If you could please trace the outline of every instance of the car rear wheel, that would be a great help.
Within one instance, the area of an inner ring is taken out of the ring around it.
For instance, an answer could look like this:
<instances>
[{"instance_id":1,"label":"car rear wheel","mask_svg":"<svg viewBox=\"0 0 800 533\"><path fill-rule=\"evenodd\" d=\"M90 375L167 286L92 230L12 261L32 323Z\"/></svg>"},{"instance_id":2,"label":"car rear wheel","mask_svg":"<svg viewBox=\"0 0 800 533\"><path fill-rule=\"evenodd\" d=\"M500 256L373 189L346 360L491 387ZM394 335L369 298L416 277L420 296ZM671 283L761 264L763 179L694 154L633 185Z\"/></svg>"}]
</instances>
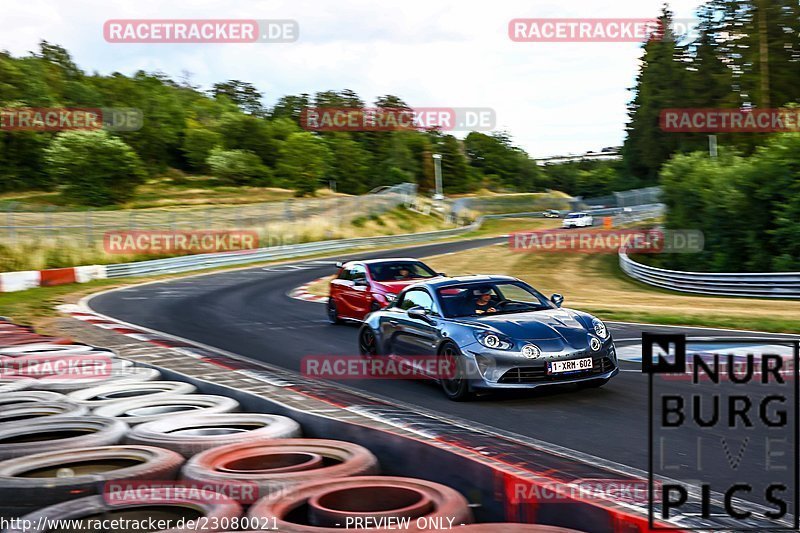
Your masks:
<instances>
[{"instance_id":1,"label":"car rear wheel","mask_svg":"<svg viewBox=\"0 0 800 533\"><path fill-rule=\"evenodd\" d=\"M466 401L472 398L473 394L469 387L469 382L466 375L466 371L464 362L464 358L458 347L452 343L448 342L440 349L439 356L442 360L441 368L453 369L453 373L452 377L444 377L440 378L440 383L445 394L450 400L457 401Z\"/></svg>"},{"instance_id":2,"label":"car rear wheel","mask_svg":"<svg viewBox=\"0 0 800 533\"><path fill-rule=\"evenodd\" d=\"M339 317L335 302L332 298L329 298L327 305L327 316L330 323L334 325L339 324L342 322Z\"/></svg>"}]
</instances>

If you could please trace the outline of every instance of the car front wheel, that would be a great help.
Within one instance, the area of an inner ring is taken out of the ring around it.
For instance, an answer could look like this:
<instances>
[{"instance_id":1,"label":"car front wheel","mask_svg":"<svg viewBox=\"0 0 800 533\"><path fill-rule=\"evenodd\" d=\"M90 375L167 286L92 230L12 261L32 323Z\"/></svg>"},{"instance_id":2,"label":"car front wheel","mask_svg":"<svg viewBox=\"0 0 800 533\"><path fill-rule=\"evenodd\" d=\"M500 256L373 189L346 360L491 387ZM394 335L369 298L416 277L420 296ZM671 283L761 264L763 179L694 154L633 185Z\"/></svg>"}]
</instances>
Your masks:
<instances>
[{"instance_id":1,"label":"car front wheel","mask_svg":"<svg viewBox=\"0 0 800 533\"><path fill-rule=\"evenodd\" d=\"M363 325L359 333L359 352L361 356L367 359L371 359L379 355L377 340L375 333L369 325Z\"/></svg>"},{"instance_id":2,"label":"car front wheel","mask_svg":"<svg viewBox=\"0 0 800 533\"><path fill-rule=\"evenodd\" d=\"M446 342L439 351L439 356L442 363L440 366L441 371L448 374L440 378L440 382L444 393L451 401L466 401L472 398L473 394L469 387L469 382L467 378L464 357L457 346L450 342Z\"/></svg>"}]
</instances>

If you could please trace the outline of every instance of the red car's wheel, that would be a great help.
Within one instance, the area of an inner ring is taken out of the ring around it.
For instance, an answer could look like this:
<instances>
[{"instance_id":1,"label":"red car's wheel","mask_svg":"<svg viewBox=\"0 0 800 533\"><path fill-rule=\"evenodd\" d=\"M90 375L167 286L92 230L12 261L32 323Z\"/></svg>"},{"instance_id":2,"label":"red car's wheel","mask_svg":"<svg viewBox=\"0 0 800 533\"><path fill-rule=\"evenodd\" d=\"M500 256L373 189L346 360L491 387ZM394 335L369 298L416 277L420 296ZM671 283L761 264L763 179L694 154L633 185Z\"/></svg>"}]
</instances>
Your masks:
<instances>
[{"instance_id":1,"label":"red car's wheel","mask_svg":"<svg viewBox=\"0 0 800 533\"><path fill-rule=\"evenodd\" d=\"M336 325L342 322L339 317L335 302L332 298L329 298L327 305L327 316L330 323Z\"/></svg>"}]
</instances>

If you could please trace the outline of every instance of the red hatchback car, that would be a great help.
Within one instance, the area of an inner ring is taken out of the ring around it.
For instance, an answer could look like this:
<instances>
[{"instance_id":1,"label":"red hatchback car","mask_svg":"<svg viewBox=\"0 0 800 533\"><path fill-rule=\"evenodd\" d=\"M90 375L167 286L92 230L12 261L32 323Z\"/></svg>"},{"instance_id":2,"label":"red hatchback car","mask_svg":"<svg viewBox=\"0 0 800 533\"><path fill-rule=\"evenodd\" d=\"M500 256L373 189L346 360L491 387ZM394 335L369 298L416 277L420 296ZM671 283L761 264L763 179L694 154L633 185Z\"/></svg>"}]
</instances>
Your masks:
<instances>
[{"instance_id":1,"label":"red hatchback car","mask_svg":"<svg viewBox=\"0 0 800 533\"><path fill-rule=\"evenodd\" d=\"M404 288L422 280L445 275L436 272L422 262L415 259L394 258L359 261L353 261L338 265L339 269L337 276L331 281L327 309L328 318L331 323L336 324L346 319L361 321L371 312L381 309L391 303Z\"/></svg>"}]
</instances>

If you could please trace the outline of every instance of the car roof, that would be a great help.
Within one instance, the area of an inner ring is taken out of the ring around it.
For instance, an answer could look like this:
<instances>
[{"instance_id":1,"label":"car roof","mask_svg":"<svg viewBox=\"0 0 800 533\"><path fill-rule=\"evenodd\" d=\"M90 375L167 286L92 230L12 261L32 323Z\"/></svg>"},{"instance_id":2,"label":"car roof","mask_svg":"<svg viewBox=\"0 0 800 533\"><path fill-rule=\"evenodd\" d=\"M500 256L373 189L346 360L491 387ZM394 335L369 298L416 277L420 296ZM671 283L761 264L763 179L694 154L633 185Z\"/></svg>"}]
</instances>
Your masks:
<instances>
[{"instance_id":1,"label":"car roof","mask_svg":"<svg viewBox=\"0 0 800 533\"><path fill-rule=\"evenodd\" d=\"M407 257L403 258L386 258L380 259L358 260L353 260L345 262L343 266L355 264L362 264L366 265L386 263L403 262L422 262L421 260L414 258L410 258Z\"/></svg>"},{"instance_id":2,"label":"car roof","mask_svg":"<svg viewBox=\"0 0 800 533\"><path fill-rule=\"evenodd\" d=\"M467 276L447 277L434 278L428 281L423 281L412 286L426 286L435 289L451 286L464 284L486 282L513 281L518 281L517 278L503 275L465 275Z\"/></svg>"}]
</instances>

